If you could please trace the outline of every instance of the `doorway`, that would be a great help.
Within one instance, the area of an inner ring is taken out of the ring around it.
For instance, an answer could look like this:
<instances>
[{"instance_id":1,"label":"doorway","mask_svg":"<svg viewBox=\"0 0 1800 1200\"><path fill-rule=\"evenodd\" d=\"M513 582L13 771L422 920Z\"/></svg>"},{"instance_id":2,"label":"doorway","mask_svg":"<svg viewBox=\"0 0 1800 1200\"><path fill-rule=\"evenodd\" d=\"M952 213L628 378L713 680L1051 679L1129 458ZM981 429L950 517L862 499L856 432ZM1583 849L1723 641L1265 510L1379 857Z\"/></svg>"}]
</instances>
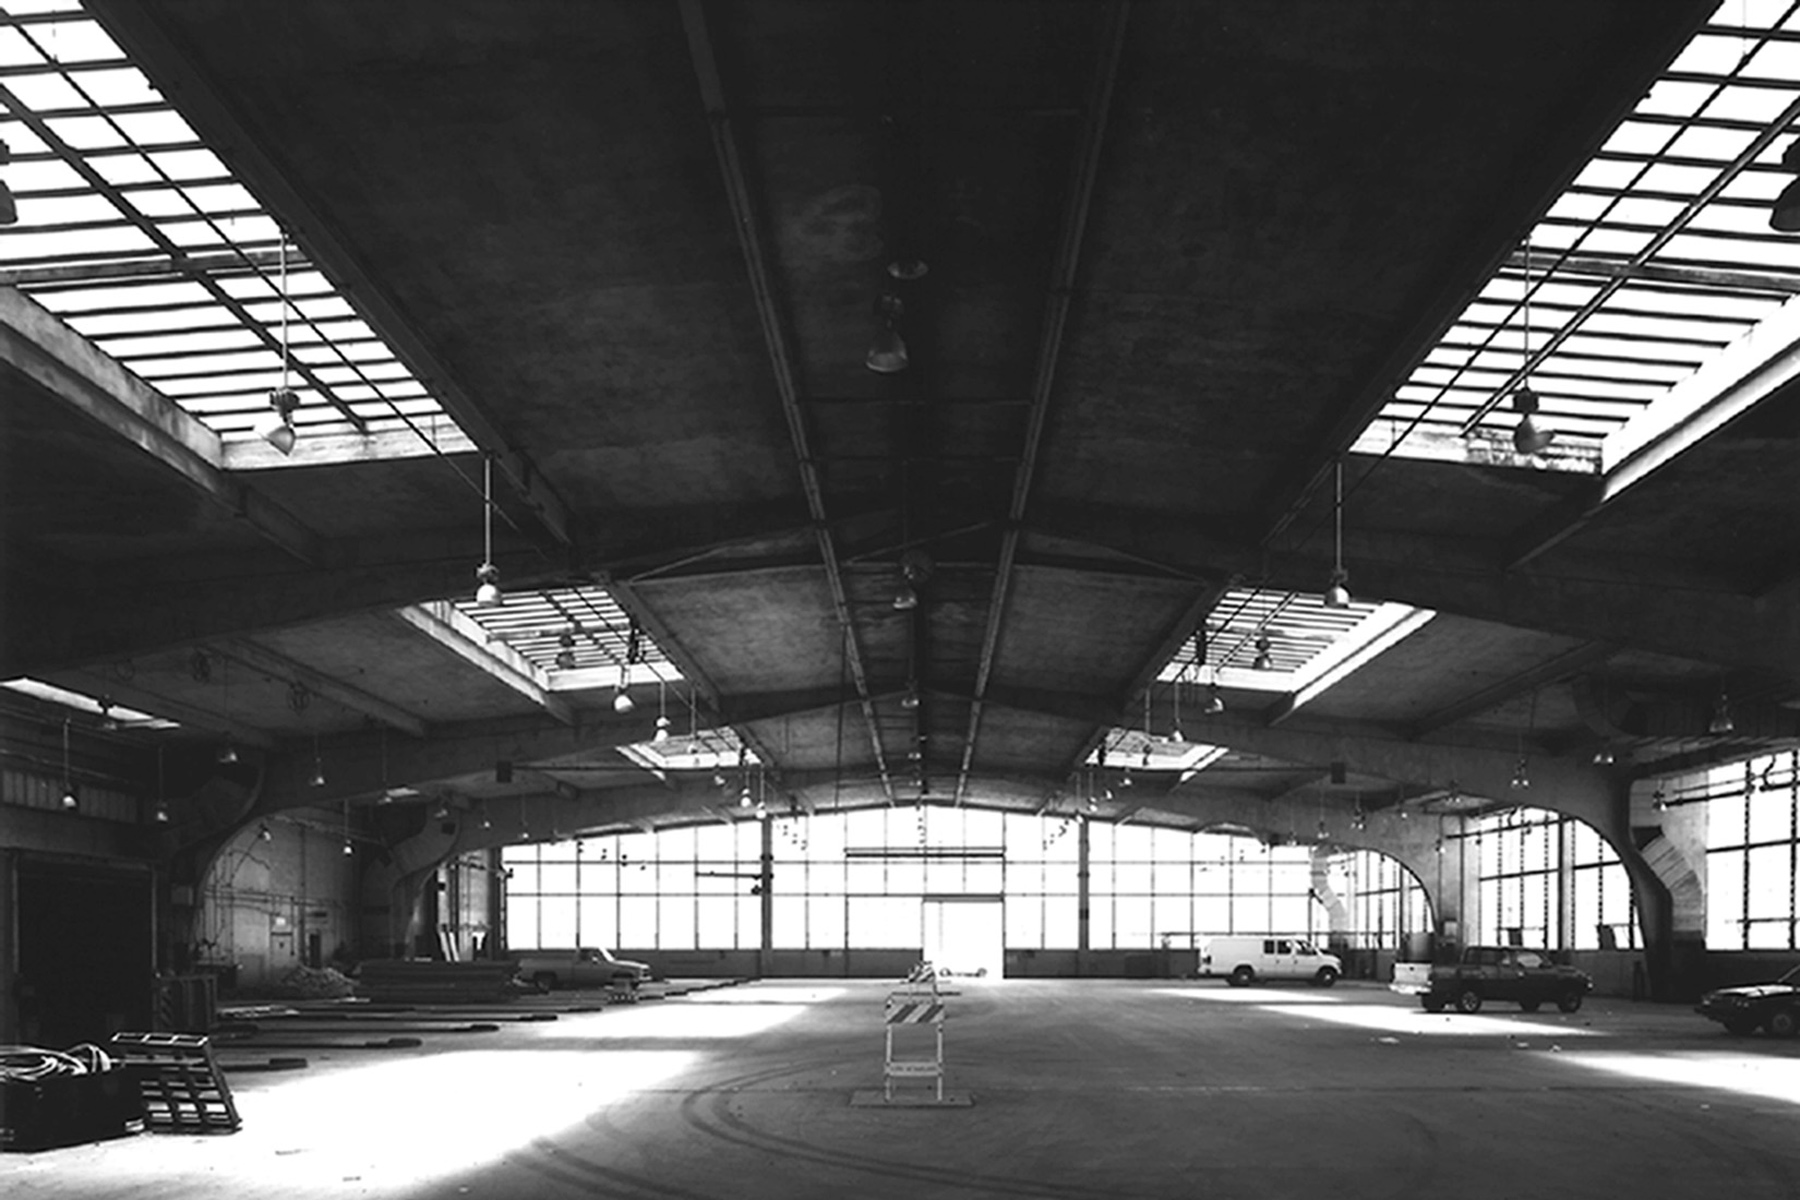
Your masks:
<instances>
[{"instance_id":1,"label":"doorway","mask_svg":"<svg viewBox=\"0 0 1800 1200\"><path fill-rule=\"evenodd\" d=\"M101 1042L120 1029L149 1030L154 979L154 937L152 877L147 870L71 864L21 857L16 868L18 1034L23 1043L60 1049L81 1042Z\"/></svg>"},{"instance_id":2,"label":"doorway","mask_svg":"<svg viewBox=\"0 0 1800 1200\"><path fill-rule=\"evenodd\" d=\"M1002 977L1004 967L1004 936L1003 903L1000 897L926 897L923 904L924 929L923 934L924 959L943 971L959 976Z\"/></svg>"}]
</instances>

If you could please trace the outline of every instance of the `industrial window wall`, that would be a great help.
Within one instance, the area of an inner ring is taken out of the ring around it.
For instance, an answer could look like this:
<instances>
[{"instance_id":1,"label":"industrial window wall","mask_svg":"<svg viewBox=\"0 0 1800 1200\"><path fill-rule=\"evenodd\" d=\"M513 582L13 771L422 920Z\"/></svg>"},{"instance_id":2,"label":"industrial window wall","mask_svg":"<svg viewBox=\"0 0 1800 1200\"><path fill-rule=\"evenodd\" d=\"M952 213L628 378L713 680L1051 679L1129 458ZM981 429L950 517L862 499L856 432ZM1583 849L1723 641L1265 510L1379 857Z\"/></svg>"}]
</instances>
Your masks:
<instances>
[{"instance_id":1,"label":"industrial window wall","mask_svg":"<svg viewBox=\"0 0 1800 1200\"><path fill-rule=\"evenodd\" d=\"M1371 852L1318 852L1306 846L1269 846L1247 837L963 808L882 808L830 814L772 817L772 946L777 949L852 950L919 946L924 900L958 898L1004 899L1004 943L1009 950L1071 950L1079 948L1081 843L1088 841L1089 949L1142 951L1208 934L1307 934L1359 947L1396 948L1405 934L1428 927L1423 889L1402 867ZM603 945L645 950L749 950L761 946L761 821L752 820L508 847L502 854L507 874L506 935L511 947Z\"/></svg>"},{"instance_id":2,"label":"industrial window wall","mask_svg":"<svg viewBox=\"0 0 1800 1200\"><path fill-rule=\"evenodd\" d=\"M1637 949L1641 945L1637 913L1628 875L1612 847L1587 823L1543 810L1521 809L1471 820L1462 831L1460 852L1479 863L1480 913L1479 940L1560 949Z\"/></svg>"},{"instance_id":3,"label":"industrial window wall","mask_svg":"<svg viewBox=\"0 0 1800 1200\"><path fill-rule=\"evenodd\" d=\"M1790 752L1708 772L1696 793L1659 796L1659 805L1705 804L1706 856L1707 946L1716 950L1800 950L1800 926L1796 920L1797 859L1800 855L1800 752Z\"/></svg>"}]
</instances>

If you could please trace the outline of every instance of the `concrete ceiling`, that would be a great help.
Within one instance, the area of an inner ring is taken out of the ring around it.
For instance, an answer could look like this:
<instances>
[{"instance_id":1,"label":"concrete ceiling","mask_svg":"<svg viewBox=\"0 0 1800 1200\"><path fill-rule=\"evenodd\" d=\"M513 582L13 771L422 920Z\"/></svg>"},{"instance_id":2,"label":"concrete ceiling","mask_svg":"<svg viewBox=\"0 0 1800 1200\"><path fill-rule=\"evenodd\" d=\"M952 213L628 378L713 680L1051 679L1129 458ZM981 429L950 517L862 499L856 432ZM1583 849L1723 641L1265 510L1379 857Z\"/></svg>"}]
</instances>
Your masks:
<instances>
[{"instance_id":1,"label":"concrete ceiling","mask_svg":"<svg viewBox=\"0 0 1800 1200\"><path fill-rule=\"evenodd\" d=\"M1792 744L1800 725L1800 399L1783 389L1611 504L1596 504L1595 479L1519 467L1349 456L1344 551L1357 598L1432 607L1444 616L1307 707L1240 687L1212 726L1153 677L1232 586L1322 591L1332 563L1328 472L1428 343L1713 6L1688 0L1574 0L1543 12L1508 4L1077 2L635 4L387 0L378 17L351 0L97 0L102 22L502 466L496 556L507 588L597 581L622 602L697 687L700 721L732 724L783 791L813 803L945 800L1028 808L1053 803L1113 726L1168 734L1179 702L1186 735L1243 751L1157 802L1201 819L1208 778L1227 796L1286 793L1342 759L1363 793L1429 782L1357 764L1366 743L1497 753L1519 744L1580 757L1604 741L1638 749L1635 771ZM15 337L0 375L5 507L3 669L108 694L267 750L272 804L317 800L298 781L320 745L342 767L329 795L363 801L400 776L465 798L647 786L633 820L693 815L692 797L631 767L610 748L648 735L654 706L617 718L605 689L546 698L393 610L469 594L482 547L478 455L209 472L78 395L130 393L70 334L49 354ZM884 289L900 295L910 368L884 376L863 365ZM1707 706L1723 687L1739 706L1738 737L1708 736ZM490 763L556 759L581 769L498 782ZM1255 730L1277 725L1321 751L1281 761ZM916 610L892 606L907 551L923 566ZM243 665L229 693L194 671L194 653ZM885 267L909 256L929 265L923 279L896 282Z\"/></svg>"}]
</instances>

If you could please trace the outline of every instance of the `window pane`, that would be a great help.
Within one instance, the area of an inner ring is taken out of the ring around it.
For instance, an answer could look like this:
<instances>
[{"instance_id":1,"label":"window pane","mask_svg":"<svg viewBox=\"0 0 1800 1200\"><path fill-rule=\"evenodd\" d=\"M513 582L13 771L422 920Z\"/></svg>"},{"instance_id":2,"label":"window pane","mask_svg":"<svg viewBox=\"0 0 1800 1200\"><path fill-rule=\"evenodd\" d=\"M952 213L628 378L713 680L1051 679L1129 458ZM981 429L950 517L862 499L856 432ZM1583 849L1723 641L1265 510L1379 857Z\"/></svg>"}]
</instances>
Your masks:
<instances>
[{"instance_id":1,"label":"window pane","mask_svg":"<svg viewBox=\"0 0 1800 1200\"><path fill-rule=\"evenodd\" d=\"M812 898L808 905L808 947L815 949L842 949L845 945L845 903L839 895Z\"/></svg>"},{"instance_id":2,"label":"window pane","mask_svg":"<svg viewBox=\"0 0 1800 1200\"><path fill-rule=\"evenodd\" d=\"M696 901L696 939L699 949L738 949L734 920L736 900L724 897L704 896Z\"/></svg>"},{"instance_id":3,"label":"window pane","mask_svg":"<svg viewBox=\"0 0 1800 1200\"><path fill-rule=\"evenodd\" d=\"M1005 904L1005 941L1007 949L1043 949L1043 902L1040 896L1019 897L1015 895L1008 898Z\"/></svg>"}]
</instances>

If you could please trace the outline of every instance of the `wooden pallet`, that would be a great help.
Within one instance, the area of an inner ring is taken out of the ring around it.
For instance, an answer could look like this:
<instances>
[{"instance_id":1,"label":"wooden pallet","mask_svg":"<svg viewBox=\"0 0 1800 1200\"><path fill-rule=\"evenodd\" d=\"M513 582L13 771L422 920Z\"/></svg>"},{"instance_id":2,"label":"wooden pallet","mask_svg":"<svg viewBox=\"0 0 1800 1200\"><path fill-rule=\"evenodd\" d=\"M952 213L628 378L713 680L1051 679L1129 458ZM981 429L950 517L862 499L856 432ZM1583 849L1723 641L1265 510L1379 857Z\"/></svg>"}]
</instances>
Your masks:
<instances>
[{"instance_id":1,"label":"wooden pallet","mask_svg":"<svg viewBox=\"0 0 1800 1200\"><path fill-rule=\"evenodd\" d=\"M227 1082L216 1061L209 1036L192 1034L120 1032L113 1035L107 1047L137 1082L142 1098L146 1127L153 1132L204 1133L233 1133L241 1125Z\"/></svg>"}]
</instances>

